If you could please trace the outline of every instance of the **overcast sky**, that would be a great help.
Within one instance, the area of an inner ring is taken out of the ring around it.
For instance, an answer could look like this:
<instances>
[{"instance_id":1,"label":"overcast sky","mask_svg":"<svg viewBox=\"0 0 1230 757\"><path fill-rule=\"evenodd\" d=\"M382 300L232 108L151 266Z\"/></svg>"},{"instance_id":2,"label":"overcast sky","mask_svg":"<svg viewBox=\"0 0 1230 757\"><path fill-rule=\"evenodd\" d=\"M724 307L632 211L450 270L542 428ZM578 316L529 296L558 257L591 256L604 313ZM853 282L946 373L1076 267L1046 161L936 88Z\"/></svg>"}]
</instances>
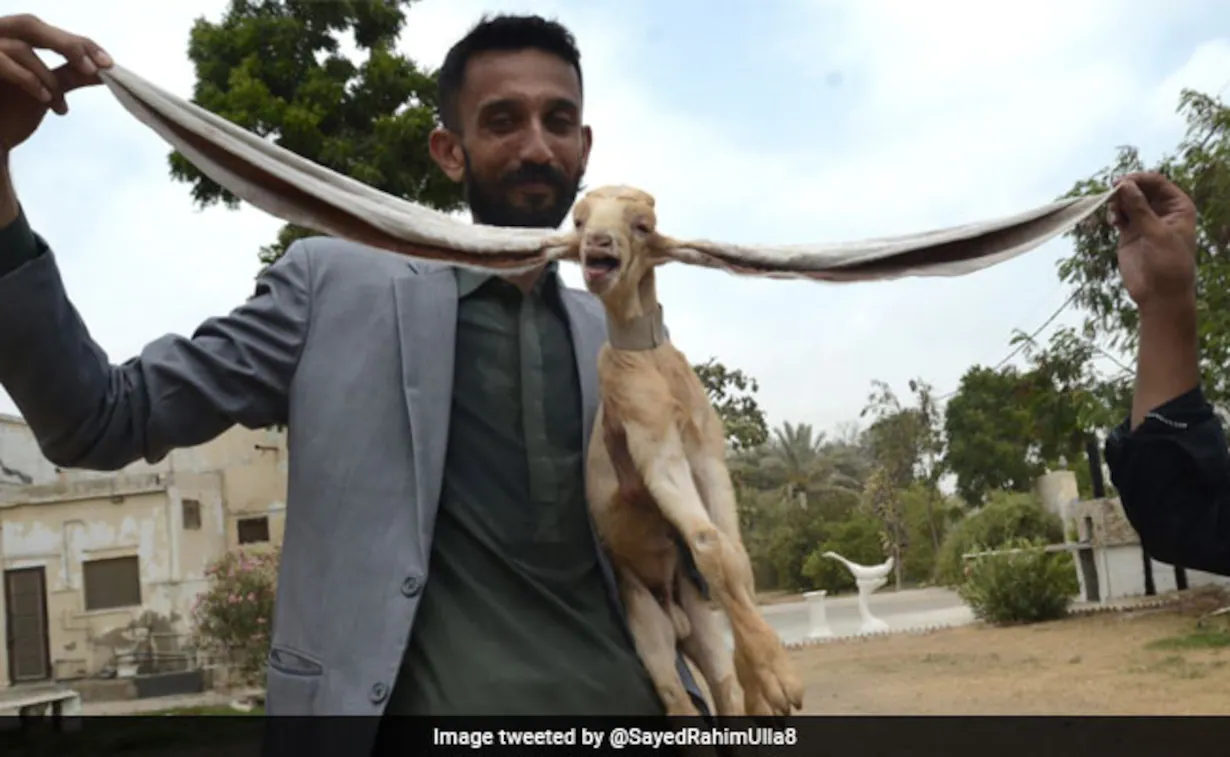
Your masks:
<instances>
[{"instance_id":1,"label":"overcast sky","mask_svg":"<svg viewBox=\"0 0 1230 757\"><path fill-rule=\"evenodd\" d=\"M1230 86L1230 5L1213 0L1137 3L1114 0L1037 0L1021 3L885 0L734 2L600 0L519 3L425 0L411 9L401 49L431 67L484 11L532 11L559 19L578 36L586 82L586 117L596 136L587 184L631 183L657 195L663 232L744 242L833 242L929 229L1018 212L1050 201L1113 159L1116 145L1137 144L1149 161L1176 145L1184 126L1174 109L1183 86L1216 93ZM1068 297L1055 268L1070 246L1063 240L971 277L841 285L745 279L714 271L669 266L658 281L674 341L696 362L712 356L755 376L770 423L805 421L826 429L857 418L873 379L884 379L903 395L909 378L919 375L945 394L972 363L995 364L1008 353L1011 329L1034 330ZM203 318L227 312L251 294L258 247L271 241L281 223L254 209L195 211L186 186L167 178L167 144L123 110L102 87L71 96L68 118L53 117L12 159L20 196L33 224L55 249L71 297L99 343L117 364L163 333L190 334ZM190 96L194 74L185 53L191 23L198 16L219 20L224 0L43 1L23 9L99 41L121 65L182 96ZM1073 323L1079 315L1065 312L1054 324ZM581 286L577 270L567 269L568 283ZM0 411L17 411L5 394Z\"/></svg>"}]
</instances>

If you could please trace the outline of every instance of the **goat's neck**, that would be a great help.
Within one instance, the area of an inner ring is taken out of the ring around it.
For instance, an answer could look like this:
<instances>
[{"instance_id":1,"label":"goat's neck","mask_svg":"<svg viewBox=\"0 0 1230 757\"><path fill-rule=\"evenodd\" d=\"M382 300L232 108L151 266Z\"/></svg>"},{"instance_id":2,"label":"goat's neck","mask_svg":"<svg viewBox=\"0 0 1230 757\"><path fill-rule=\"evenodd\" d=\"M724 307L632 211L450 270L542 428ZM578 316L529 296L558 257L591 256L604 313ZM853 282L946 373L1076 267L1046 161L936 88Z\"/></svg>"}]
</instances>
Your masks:
<instances>
[{"instance_id":1,"label":"goat's neck","mask_svg":"<svg viewBox=\"0 0 1230 757\"><path fill-rule=\"evenodd\" d=\"M640 281L636 289L627 296L607 305L608 340L612 348L624 351L644 351L656 349L667 342L662 308L657 299L654 272L651 268Z\"/></svg>"}]
</instances>

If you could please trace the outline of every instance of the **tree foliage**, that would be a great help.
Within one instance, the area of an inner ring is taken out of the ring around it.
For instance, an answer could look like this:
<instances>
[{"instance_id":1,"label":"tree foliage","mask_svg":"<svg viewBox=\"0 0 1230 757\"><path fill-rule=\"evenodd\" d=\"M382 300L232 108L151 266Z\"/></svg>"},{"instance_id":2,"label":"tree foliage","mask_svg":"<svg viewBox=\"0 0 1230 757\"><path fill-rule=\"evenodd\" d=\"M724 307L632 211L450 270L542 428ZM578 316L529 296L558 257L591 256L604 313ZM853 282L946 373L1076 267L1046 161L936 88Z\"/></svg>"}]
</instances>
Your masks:
<instances>
[{"instance_id":1,"label":"tree foliage","mask_svg":"<svg viewBox=\"0 0 1230 757\"><path fill-rule=\"evenodd\" d=\"M406 21L406 12L415 0L339 0L335 2L311 2L307 0L232 0L222 20L216 24L199 17L191 30L188 55L197 73L192 102L294 153L386 193L449 212L463 206L463 190L435 167L427 151L428 136L438 122L435 74L396 52L395 43ZM171 177L190 184L195 205L202 208L218 203L234 209L240 200L195 168L181 153L169 155ZM259 250L259 259L267 266L283 254L293 240L316 233L289 224L281 229L276 240ZM348 33L364 59L356 63L341 51Z\"/></svg>"},{"instance_id":2,"label":"tree foliage","mask_svg":"<svg viewBox=\"0 0 1230 757\"><path fill-rule=\"evenodd\" d=\"M988 497L987 503L979 510L969 513L952 528L947 535L936 560L936 580L943 585L957 586L964 580L964 555L973 552L1001 549L1015 538L1036 539L1047 545L1062 542L1064 537L1062 523L1057 515L1046 509L1033 493L998 491Z\"/></svg>"},{"instance_id":3,"label":"tree foliage","mask_svg":"<svg viewBox=\"0 0 1230 757\"><path fill-rule=\"evenodd\" d=\"M874 420L864 434L865 443L875 466L866 480L863 503L881 523L884 553L893 556L896 583L899 589L904 579L905 557L911 541L902 494L918 482L927 494L923 501L929 509L926 522L935 524L931 507L939 499L938 480L943 468L940 464L943 447L938 411L931 386L916 378L908 383L915 400L914 406L904 407L890 387L882 381L874 381L867 403L860 413L861 417L871 416ZM929 534L932 550L938 549L940 536L937 530Z\"/></svg>"},{"instance_id":4,"label":"tree foliage","mask_svg":"<svg viewBox=\"0 0 1230 757\"><path fill-rule=\"evenodd\" d=\"M944 432L947 441L946 466L956 477L956 490L962 499L973 506L981 505L989 492L996 490L1027 491L1041 470L1031 454L1033 417L1023 400L1027 393L1024 377L1011 365L998 370L975 365L963 375L958 389L945 408Z\"/></svg>"},{"instance_id":5,"label":"tree foliage","mask_svg":"<svg viewBox=\"0 0 1230 757\"><path fill-rule=\"evenodd\" d=\"M710 401L723 421L728 442L733 452L753 448L765 443L768 436L767 423L754 395L759 388L755 379L738 369L730 369L714 358L693 367L707 392Z\"/></svg>"},{"instance_id":6,"label":"tree foliage","mask_svg":"<svg viewBox=\"0 0 1230 757\"><path fill-rule=\"evenodd\" d=\"M1186 118L1187 131L1176 150L1147 167L1135 147L1121 146L1112 164L1076 184L1066 197L1090 195L1106 191L1116 176L1148 168L1164 174L1190 195L1198 208L1197 287L1201 363L1205 392L1216 405L1230 400L1230 375L1224 368L1230 364L1230 108L1213 96L1190 90L1183 90L1177 110ZM1075 287L1075 302L1088 314L1084 325L1088 334L1104 340L1113 348L1134 353L1137 345L1138 312L1122 285L1117 266L1117 234L1101 214L1094 214L1071 232L1075 252L1058 264L1061 279Z\"/></svg>"}]
</instances>

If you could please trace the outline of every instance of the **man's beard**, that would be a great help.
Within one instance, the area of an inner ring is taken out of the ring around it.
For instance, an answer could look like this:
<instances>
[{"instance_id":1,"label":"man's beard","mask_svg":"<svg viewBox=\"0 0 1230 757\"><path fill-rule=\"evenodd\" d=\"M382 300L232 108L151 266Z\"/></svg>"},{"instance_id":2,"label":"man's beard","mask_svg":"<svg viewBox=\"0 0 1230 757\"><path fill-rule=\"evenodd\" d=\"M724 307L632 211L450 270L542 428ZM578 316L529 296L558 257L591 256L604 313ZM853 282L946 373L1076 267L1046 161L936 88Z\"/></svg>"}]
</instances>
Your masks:
<instances>
[{"instance_id":1,"label":"man's beard","mask_svg":"<svg viewBox=\"0 0 1230 757\"><path fill-rule=\"evenodd\" d=\"M558 228L569 214L580 188L582 175L571 181L563 174L548 165L528 163L501 177L492 184L484 184L476 180L467 151L464 155L466 167L465 182L466 198L475 222L486 225L531 228ZM513 189L528 183L542 183L553 189L551 201L538 206L520 207L513 205L507 197Z\"/></svg>"}]
</instances>

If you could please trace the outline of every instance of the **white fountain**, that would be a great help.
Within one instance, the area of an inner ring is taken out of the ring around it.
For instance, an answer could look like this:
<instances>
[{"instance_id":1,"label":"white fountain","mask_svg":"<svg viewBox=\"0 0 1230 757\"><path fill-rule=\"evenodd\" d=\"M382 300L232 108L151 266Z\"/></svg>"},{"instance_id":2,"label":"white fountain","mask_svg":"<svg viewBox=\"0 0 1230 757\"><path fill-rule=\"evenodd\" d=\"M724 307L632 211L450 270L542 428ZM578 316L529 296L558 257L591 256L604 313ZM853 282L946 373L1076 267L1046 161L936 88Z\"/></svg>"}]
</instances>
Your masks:
<instances>
[{"instance_id":1,"label":"white fountain","mask_svg":"<svg viewBox=\"0 0 1230 757\"><path fill-rule=\"evenodd\" d=\"M858 603L861 619L860 633L864 634L890 631L888 624L871 613L868 601L869 596L887 583L887 576L893 570L894 561L891 556L882 565L866 566L854 563L836 552L825 552L823 556L837 560L844 564L854 577L858 590Z\"/></svg>"}]
</instances>

